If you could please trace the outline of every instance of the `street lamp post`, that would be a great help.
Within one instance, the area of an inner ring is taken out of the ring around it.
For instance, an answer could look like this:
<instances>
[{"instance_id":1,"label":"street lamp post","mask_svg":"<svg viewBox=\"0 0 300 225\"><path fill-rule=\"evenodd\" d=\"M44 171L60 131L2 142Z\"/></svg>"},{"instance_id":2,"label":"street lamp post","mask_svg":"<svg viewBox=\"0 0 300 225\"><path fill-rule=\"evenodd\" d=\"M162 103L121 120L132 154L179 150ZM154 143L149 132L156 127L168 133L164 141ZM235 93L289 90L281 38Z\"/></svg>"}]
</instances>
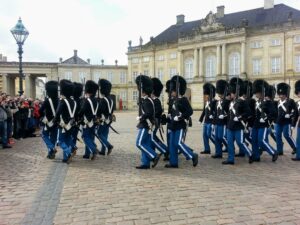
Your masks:
<instances>
[{"instance_id":1,"label":"street lamp post","mask_svg":"<svg viewBox=\"0 0 300 225\"><path fill-rule=\"evenodd\" d=\"M20 17L16 25L10 30L16 41L18 46L19 62L19 94L21 97L24 92L23 89L23 76L24 78L22 67L22 59L23 49L22 47L29 34L28 30L25 27L22 22L21 18Z\"/></svg>"}]
</instances>

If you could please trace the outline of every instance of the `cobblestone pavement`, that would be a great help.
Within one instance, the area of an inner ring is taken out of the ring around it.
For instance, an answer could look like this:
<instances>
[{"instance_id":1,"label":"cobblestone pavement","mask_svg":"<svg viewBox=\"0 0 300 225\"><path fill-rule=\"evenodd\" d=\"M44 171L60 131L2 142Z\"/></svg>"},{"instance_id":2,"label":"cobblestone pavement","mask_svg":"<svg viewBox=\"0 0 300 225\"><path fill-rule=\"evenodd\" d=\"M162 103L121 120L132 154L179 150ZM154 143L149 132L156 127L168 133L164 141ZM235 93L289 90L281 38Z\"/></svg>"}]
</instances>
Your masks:
<instances>
[{"instance_id":1,"label":"cobblestone pavement","mask_svg":"<svg viewBox=\"0 0 300 225\"><path fill-rule=\"evenodd\" d=\"M275 163L271 163L271 157L264 153L261 163L248 164L247 159L237 159L235 166L222 166L220 160L211 159L210 156L200 156L199 165L195 168L181 156L179 169L164 169L164 162L160 161L156 168L146 171L135 170L135 166L139 164L140 152L135 148L136 124L136 113L117 113L117 122L114 126L122 135L111 134L110 139L115 147L110 156L100 156L94 161L82 159L83 151L82 146L70 165L61 164L61 155L52 161L46 159L46 151L41 138L25 139L16 143L13 149L5 150L0 149L0 225L9 224L103 224L131 225L154 224L166 225L187 224L202 224L206 225L221 224L300 224L300 163L290 161L291 155L289 150ZM196 122L200 113L196 113L193 126L190 130L186 141L197 153L202 150L201 126Z\"/></svg>"}]
</instances>

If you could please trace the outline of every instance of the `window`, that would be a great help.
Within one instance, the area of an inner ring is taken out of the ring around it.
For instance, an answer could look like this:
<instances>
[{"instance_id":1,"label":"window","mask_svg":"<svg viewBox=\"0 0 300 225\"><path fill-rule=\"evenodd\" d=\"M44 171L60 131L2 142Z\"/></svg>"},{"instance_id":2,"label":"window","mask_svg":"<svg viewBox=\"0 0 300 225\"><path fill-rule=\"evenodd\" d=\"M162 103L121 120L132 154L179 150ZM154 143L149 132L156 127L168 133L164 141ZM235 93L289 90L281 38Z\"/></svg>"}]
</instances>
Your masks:
<instances>
[{"instance_id":1,"label":"window","mask_svg":"<svg viewBox=\"0 0 300 225\"><path fill-rule=\"evenodd\" d=\"M281 65L281 58L279 57L274 57L272 58L271 59L271 73L276 74L276 73L280 73Z\"/></svg>"},{"instance_id":2,"label":"window","mask_svg":"<svg viewBox=\"0 0 300 225\"><path fill-rule=\"evenodd\" d=\"M177 69L175 68L170 68L170 78L171 78L177 74Z\"/></svg>"},{"instance_id":3,"label":"window","mask_svg":"<svg viewBox=\"0 0 300 225\"><path fill-rule=\"evenodd\" d=\"M132 58L132 63L135 64L139 63L139 58Z\"/></svg>"},{"instance_id":4,"label":"window","mask_svg":"<svg viewBox=\"0 0 300 225\"><path fill-rule=\"evenodd\" d=\"M136 72L133 72L132 81L134 83L138 75L138 72L134 71Z\"/></svg>"},{"instance_id":5,"label":"window","mask_svg":"<svg viewBox=\"0 0 300 225\"><path fill-rule=\"evenodd\" d=\"M87 80L86 76L87 76L86 72L79 72L79 82L84 83L85 83L86 79Z\"/></svg>"},{"instance_id":6,"label":"window","mask_svg":"<svg viewBox=\"0 0 300 225\"><path fill-rule=\"evenodd\" d=\"M120 95L119 93L120 97L121 100L122 98L122 101L127 101L127 95L126 91L120 91Z\"/></svg>"},{"instance_id":7,"label":"window","mask_svg":"<svg viewBox=\"0 0 300 225\"><path fill-rule=\"evenodd\" d=\"M294 43L300 43L300 35L296 35L294 39Z\"/></svg>"},{"instance_id":8,"label":"window","mask_svg":"<svg viewBox=\"0 0 300 225\"><path fill-rule=\"evenodd\" d=\"M216 75L216 57L212 55L210 57L209 55L206 59L206 77L209 78L214 78Z\"/></svg>"},{"instance_id":9,"label":"window","mask_svg":"<svg viewBox=\"0 0 300 225\"><path fill-rule=\"evenodd\" d=\"M163 69L158 69L157 76L157 78L161 81L163 81Z\"/></svg>"},{"instance_id":10,"label":"window","mask_svg":"<svg viewBox=\"0 0 300 225\"><path fill-rule=\"evenodd\" d=\"M111 82L112 82L113 78L113 73L112 72L108 72L107 75L107 80Z\"/></svg>"},{"instance_id":11,"label":"window","mask_svg":"<svg viewBox=\"0 0 300 225\"><path fill-rule=\"evenodd\" d=\"M185 71L184 75L185 73L185 78L188 79L192 79L193 77L193 59L189 58L190 59L186 59L185 62Z\"/></svg>"},{"instance_id":12,"label":"window","mask_svg":"<svg viewBox=\"0 0 300 225\"><path fill-rule=\"evenodd\" d=\"M272 39L271 42L271 46L280 46L281 44L281 43L280 39Z\"/></svg>"},{"instance_id":13,"label":"window","mask_svg":"<svg viewBox=\"0 0 300 225\"><path fill-rule=\"evenodd\" d=\"M137 101L138 99L138 91L133 91L132 94L132 99L133 101Z\"/></svg>"},{"instance_id":14,"label":"window","mask_svg":"<svg viewBox=\"0 0 300 225\"><path fill-rule=\"evenodd\" d=\"M121 84L125 84L126 82L126 73L125 72L121 72L120 75L120 82Z\"/></svg>"},{"instance_id":15,"label":"window","mask_svg":"<svg viewBox=\"0 0 300 225\"><path fill-rule=\"evenodd\" d=\"M102 73L96 72L98 73L94 73L94 81L97 82L99 81L101 74Z\"/></svg>"},{"instance_id":16,"label":"window","mask_svg":"<svg viewBox=\"0 0 300 225\"><path fill-rule=\"evenodd\" d=\"M255 41L251 43L250 46L250 47L255 49L258 48L262 48L262 42L260 41Z\"/></svg>"},{"instance_id":17,"label":"window","mask_svg":"<svg viewBox=\"0 0 300 225\"><path fill-rule=\"evenodd\" d=\"M175 52L170 54L170 59L176 59L177 57L177 53Z\"/></svg>"},{"instance_id":18,"label":"window","mask_svg":"<svg viewBox=\"0 0 300 225\"><path fill-rule=\"evenodd\" d=\"M295 70L296 72L300 72L300 55L297 55L295 58Z\"/></svg>"},{"instance_id":19,"label":"window","mask_svg":"<svg viewBox=\"0 0 300 225\"><path fill-rule=\"evenodd\" d=\"M261 75L262 69L262 60L260 59L253 59L253 75Z\"/></svg>"},{"instance_id":20,"label":"window","mask_svg":"<svg viewBox=\"0 0 300 225\"><path fill-rule=\"evenodd\" d=\"M164 55L159 55L157 59L159 61L163 61L164 59Z\"/></svg>"},{"instance_id":21,"label":"window","mask_svg":"<svg viewBox=\"0 0 300 225\"><path fill-rule=\"evenodd\" d=\"M150 61L150 57L148 55L147 57L143 57L143 62L149 62Z\"/></svg>"},{"instance_id":22,"label":"window","mask_svg":"<svg viewBox=\"0 0 300 225\"><path fill-rule=\"evenodd\" d=\"M65 72L65 79L70 80L72 80L72 72Z\"/></svg>"},{"instance_id":23,"label":"window","mask_svg":"<svg viewBox=\"0 0 300 225\"><path fill-rule=\"evenodd\" d=\"M144 75L149 76L149 70L144 70Z\"/></svg>"},{"instance_id":24,"label":"window","mask_svg":"<svg viewBox=\"0 0 300 225\"><path fill-rule=\"evenodd\" d=\"M233 53L229 56L229 76L235 76L240 74L240 57L239 53L235 52Z\"/></svg>"}]
</instances>

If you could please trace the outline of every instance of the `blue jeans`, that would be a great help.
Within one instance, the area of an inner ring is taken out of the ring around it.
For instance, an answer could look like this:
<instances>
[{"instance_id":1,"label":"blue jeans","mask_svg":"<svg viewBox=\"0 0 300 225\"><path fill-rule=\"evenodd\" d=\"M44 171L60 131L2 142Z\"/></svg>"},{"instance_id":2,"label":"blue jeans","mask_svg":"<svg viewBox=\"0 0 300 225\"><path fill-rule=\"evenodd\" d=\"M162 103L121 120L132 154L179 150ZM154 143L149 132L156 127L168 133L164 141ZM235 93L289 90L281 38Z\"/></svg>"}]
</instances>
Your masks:
<instances>
[{"instance_id":1,"label":"blue jeans","mask_svg":"<svg viewBox=\"0 0 300 225\"><path fill-rule=\"evenodd\" d=\"M203 135L204 147L204 151L206 152L210 152L210 148L209 141L210 139L214 144L214 139L212 137L212 124L208 123L204 123L203 128Z\"/></svg>"},{"instance_id":2,"label":"blue jeans","mask_svg":"<svg viewBox=\"0 0 300 225\"><path fill-rule=\"evenodd\" d=\"M278 154L283 153L283 148L282 133L288 143L293 150L296 149L296 144L292 136L291 127L291 125L289 124L282 125L276 124L275 123L276 141Z\"/></svg>"},{"instance_id":3,"label":"blue jeans","mask_svg":"<svg viewBox=\"0 0 300 225\"><path fill-rule=\"evenodd\" d=\"M89 153L96 154L97 152L97 145L95 143L95 128L93 125L90 129L90 127L83 128L82 134L82 138L86 146L85 149L85 155L88 156L91 154Z\"/></svg>"},{"instance_id":4,"label":"blue jeans","mask_svg":"<svg viewBox=\"0 0 300 225\"><path fill-rule=\"evenodd\" d=\"M296 153L296 158L299 159L300 159L300 127L298 127L297 130L297 137L296 142L297 146Z\"/></svg>"},{"instance_id":5,"label":"blue jeans","mask_svg":"<svg viewBox=\"0 0 300 225\"><path fill-rule=\"evenodd\" d=\"M155 128L151 134L151 142L154 150L156 147L162 154L166 154L168 150L166 145L163 143L162 142L157 136L157 134L158 128Z\"/></svg>"},{"instance_id":6,"label":"blue jeans","mask_svg":"<svg viewBox=\"0 0 300 225\"><path fill-rule=\"evenodd\" d=\"M101 152L104 153L105 153L105 150L112 147L112 146L108 140L109 129L109 125L105 124L101 124L103 125L99 125L97 132L97 134L102 145Z\"/></svg>"},{"instance_id":7,"label":"blue jeans","mask_svg":"<svg viewBox=\"0 0 300 225\"><path fill-rule=\"evenodd\" d=\"M66 160L67 160L71 153L71 146L72 142L71 133L70 131L64 132L63 133L63 129L60 128L59 131L59 144L63 151L63 159Z\"/></svg>"},{"instance_id":8,"label":"blue jeans","mask_svg":"<svg viewBox=\"0 0 300 225\"><path fill-rule=\"evenodd\" d=\"M7 129L7 121L0 121L0 129L2 141L2 145L5 146L8 144Z\"/></svg>"},{"instance_id":9,"label":"blue jeans","mask_svg":"<svg viewBox=\"0 0 300 225\"><path fill-rule=\"evenodd\" d=\"M47 127L47 130L45 125L43 128L42 134L42 138L46 145L48 150L48 152L53 151L54 147L55 148L57 141L58 130L57 126L54 126L50 128Z\"/></svg>"},{"instance_id":10,"label":"blue jeans","mask_svg":"<svg viewBox=\"0 0 300 225\"><path fill-rule=\"evenodd\" d=\"M178 130L172 130L170 134L170 165L174 166L178 166L178 151L181 151L185 156L188 161L194 157L194 154L191 148L189 148L184 142L183 144L183 139L182 141L184 130L182 129Z\"/></svg>"},{"instance_id":11,"label":"blue jeans","mask_svg":"<svg viewBox=\"0 0 300 225\"><path fill-rule=\"evenodd\" d=\"M150 166L150 163L157 155L154 149L152 148L151 143L150 135L148 134L149 130L145 128L140 128L142 129L138 129L138 133L136 141L136 147L140 149L142 153L141 162L143 166Z\"/></svg>"},{"instance_id":12,"label":"blue jeans","mask_svg":"<svg viewBox=\"0 0 300 225\"><path fill-rule=\"evenodd\" d=\"M266 151L271 155L273 156L274 155L276 151L269 143L268 137L269 135L269 130L266 126L265 128L253 128L252 131L252 147L254 159L260 159L260 153L259 149L265 150Z\"/></svg>"},{"instance_id":13,"label":"blue jeans","mask_svg":"<svg viewBox=\"0 0 300 225\"><path fill-rule=\"evenodd\" d=\"M225 142L227 146L226 133L226 126L224 125L216 125L215 128L215 151L216 149L215 155L218 156L222 156L222 143L224 143Z\"/></svg>"},{"instance_id":14,"label":"blue jeans","mask_svg":"<svg viewBox=\"0 0 300 225\"><path fill-rule=\"evenodd\" d=\"M252 155L252 153L245 143L244 134L243 130L235 130L227 129L227 133L228 149L228 157L227 161L232 162L234 162L235 151L234 148L234 141L236 141L241 151L248 155L250 158Z\"/></svg>"}]
</instances>

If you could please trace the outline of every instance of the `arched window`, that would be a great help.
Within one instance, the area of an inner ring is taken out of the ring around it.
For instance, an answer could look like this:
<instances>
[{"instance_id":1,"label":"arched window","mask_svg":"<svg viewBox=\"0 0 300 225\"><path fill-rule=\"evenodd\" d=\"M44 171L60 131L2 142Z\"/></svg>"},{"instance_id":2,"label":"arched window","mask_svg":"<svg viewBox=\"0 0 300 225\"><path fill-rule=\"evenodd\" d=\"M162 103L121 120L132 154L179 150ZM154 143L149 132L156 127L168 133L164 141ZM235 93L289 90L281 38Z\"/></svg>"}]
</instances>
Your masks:
<instances>
[{"instance_id":1,"label":"arched window","mask_svg":"<svg viewBox=\"0 0 300 225\"><path fill-rule=\"evenodd\" d=\"M240 54L237 52L233 52L235 53L230 54L229 59L229 76L235 76L240 75Z\"/></svg>"},{"instance_id":2,"label":"arched window","mask_svg":"<svg viewBox=\"0 0 300 225\"><path fill-rule=\"evenodd\" d=\"M206 58L206 78L211 79L212 79L216 77L216 56L212 55L211 55Z\"/></svg>"},{"instance_id":3,"label":"arched window","mask_svg":"<svg viewBox=\"0 0 300 225\"><path fill-rule=\"evenodd\" d=\"M185 60L185 72L184 74L186 79L192 79L193 77L193 59L189 58Z\"/></svg>"}]
</instances>

